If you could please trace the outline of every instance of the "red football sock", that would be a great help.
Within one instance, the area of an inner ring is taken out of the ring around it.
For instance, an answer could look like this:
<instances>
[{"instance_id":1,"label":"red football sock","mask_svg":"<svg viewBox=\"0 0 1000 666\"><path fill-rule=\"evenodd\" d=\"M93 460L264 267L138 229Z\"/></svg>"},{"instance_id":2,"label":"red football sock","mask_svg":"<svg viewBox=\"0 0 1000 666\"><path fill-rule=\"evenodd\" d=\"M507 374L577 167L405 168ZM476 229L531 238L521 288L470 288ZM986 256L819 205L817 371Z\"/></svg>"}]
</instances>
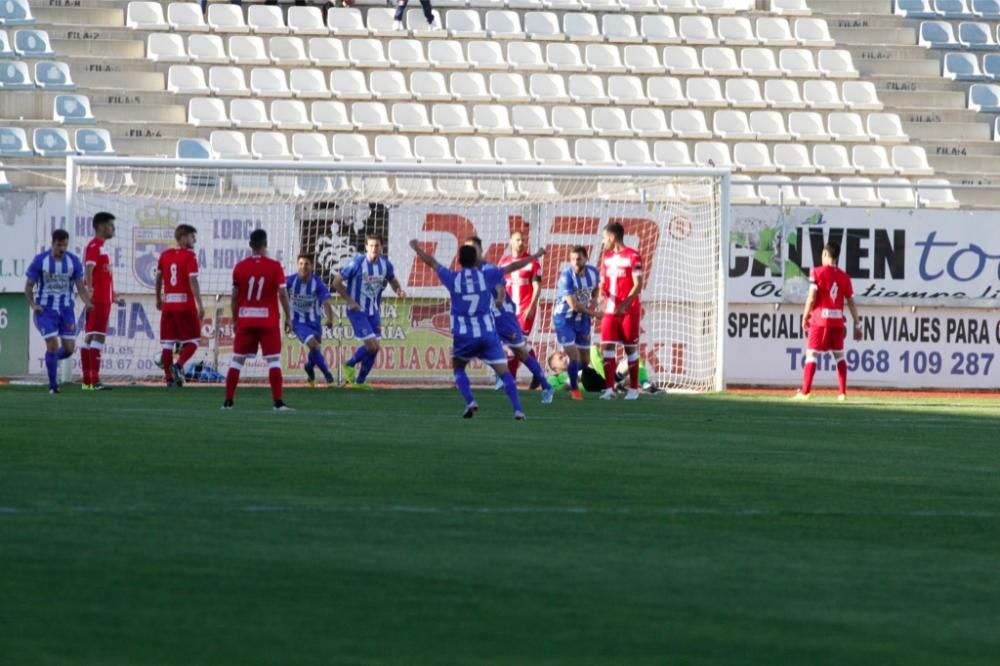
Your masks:
<instances>
[{"instance_id":1,"label":"red football sock","mask_svg":"<svg viewBox=\"0 0 1000 666\"><path fill-rule=\"evenodd\" d=\"M81 347L80 353L81 359L82 381L83 384L91 384L90 378L91 374L91 351L86 342Z\"/></svg>"},{"instance_id":2,"label":"red football sock","mask_svg":"<svg viewBox=\"0 0 1000 666\"><path fill-rule=\"evenodd\" d=\"M162 349L161 360L166 381L170 381L173 379L171 369L173 362L173 347L172 345L168 348Z\"/></svg>"},{"instance_id":3,"label":"red football sock","mask_svg":"<svg viewBox=\"0 0 1000 666\"><path fill-rule=\"evenodd\" d=\"M103 342L91 342L91 377L92 381L90 383L95 385L100 383L100 370Z\"/></svg>"},{"instance_id":4,"label":"red football sock","mask_svg":"<svg viewBox=\"0 0 1000 666\"><path fill-rule=\"evenodd\" d=\"M228 401L233 401L239 380L241 369L241 367L235 367L231 366L228 371L226 377L225 400Z\"/></svg>"},{"instance_id":5,"label":"red football sock","mask_svg":"<svg viewBox=\"0 0 1000 666\"><path fill-rule=\"evenodd\" d=\"M193 356L197 350L198 346L196 343L187 343L182 346L179 354L178 363L183 369L186 364Z\"/></svg>"},{"instance_id":6,"label":"red football sock","mask_svg":"<svg viewBox=\"0 0 1000 666\"><path fill-rule=\"evenodd\" d=\"M616 358L613 353L609 357L606 353L603 360L604 364L604 371L606 387L608 389L614 389L616 382L616 373L617 365Z\"/></svg>"},{"instance_id":7,"label":"red football sock","mask_svg":"<svg viewBox=\"0 0 1000 666\"><path fill-rule=\"evenodd\" d=\"M631 389L638 389L639 385L638 381L639 375L639 362L638 358L634 359L634 360L630 358L628 362L629 385Z\"/></svg>"},{"instance_id":8,"label":"red football sock","mask_svg":"<svg viewBox=\"0 0 1000 666\"><path fill-rule=\"evenodd\" d=\"M281 401L283 397L283 379L280 366L270 366L268 376L272 394L273 401Z\"/></svg>"},{"instance_id":9,"label":"red football sock","mask_svg":"<svg viewBox=\"0 0 1000 666\"><path fill-rule=\"evenodd\" d=\"M520 364L520 360L515 356L511 356L508 360L507 364L510 372L516 381L517 372L519 368Z\"/></svg>"},{"instance_id":10,"label":"red football sock","mask_svg":"<svg viewBox=\"0 0 1000 666\"><path fill-rule=\"evenodd\" d=\"M841 359L837 364L836 369L839 391L840 394L846 394L847 378L847 364L845 360Z\"/></svg>"},{"instance_id":11,"label":"red football sock","mask_svg":"<svg viewBox=\"0 0 1000 666\"><path fill-rule=\"evenodd\" d=\"M804 365L803 374L803 380L801 392L808 395L811 391L811 387L817 370L817 363L814 361L809 361Z\"/></svg>"}]
</instances>

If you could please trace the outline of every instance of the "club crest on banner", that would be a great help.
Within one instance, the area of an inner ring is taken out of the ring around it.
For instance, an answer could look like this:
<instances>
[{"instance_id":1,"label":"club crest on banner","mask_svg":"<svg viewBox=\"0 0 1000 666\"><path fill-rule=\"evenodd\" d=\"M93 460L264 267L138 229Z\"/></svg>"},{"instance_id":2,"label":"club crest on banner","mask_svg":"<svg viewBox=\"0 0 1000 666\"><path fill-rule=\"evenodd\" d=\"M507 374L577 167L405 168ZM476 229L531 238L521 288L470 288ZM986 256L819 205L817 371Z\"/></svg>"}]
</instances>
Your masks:
<instances>
[{"instance_id":1,"label":"club crest on banner","mask_svg":"<svg viewBox=\"0 0 1000 666\"><path fill-rule=\"evenodd\" d=\"M155 287L155 275L159 257L162 252L174 245L174 229L180 223L181 215L179 211L163 206L153 204L136 210L136 225L133 229L133 260L132 264L133 272L139 284L151 289Z\"/></svg>"}]
</instances>

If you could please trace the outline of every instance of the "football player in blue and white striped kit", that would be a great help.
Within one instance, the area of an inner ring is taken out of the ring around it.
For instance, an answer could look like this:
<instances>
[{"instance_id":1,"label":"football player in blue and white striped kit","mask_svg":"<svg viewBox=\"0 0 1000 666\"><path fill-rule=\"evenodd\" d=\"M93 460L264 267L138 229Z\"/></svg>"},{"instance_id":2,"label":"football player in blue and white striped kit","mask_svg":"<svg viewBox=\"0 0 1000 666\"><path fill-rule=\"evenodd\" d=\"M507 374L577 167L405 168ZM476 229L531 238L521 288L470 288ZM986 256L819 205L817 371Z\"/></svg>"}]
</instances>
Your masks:
<instances>
[{"instance_id":1,"label":"football player in blue and white striped kit","mask_svg":"<svg viewBox=\"0 0 1000 666\"><path fill-rule=\"evenodd\" d=\"M571 397L575 400L583 400L578 385L579 372L588 366L593 320L602 316L597 308L600 276L597 268L587 263L588 249L579 245L572 248L570 255L570 265L561 273L557 285L557 301L553 309L553 324L558 342L563 348L568 358L568 371Z\"/></svg>"},{"instance_id":2,"label":"football player in blue and white striped kit","mask_svg":"<svg viewBox=\"0 0 1000 666\"><path fill-rule=\"evenodd\" d=\"M287 278L286 285L292 312L291 329L301 343L309 349L308 359L303 368L306 373L310 387L315 385L315 370L319 369L329 386L333 384L334 378L327 366L321 347L322 333L322 313L326 314L327 325L332 327L333 311L331 302L331 293L325 283L314 271L314 261L311 255L299 254L297 265L298 271Z\"/></svg>"},{"instance_id":3,"label":"football player in blue and white striped kit","mask_svg":"<svg viewBox=\"0 0 1000 666\"><path fill-rule=\"evenodd\" d=\"M58 361L72 356L75 348L76 320L74 309L74 285L88 311L92 306L90 296L85 286L83 265L77 256L67 251L69 236L67 231L59 229L52 232L52 245L50 249L37 255L27 269L24 294L32 311L35 326L45 341L46 349L44 360L48 377L50 394L59 394L59 387L57 379Z\"/></svg>"},{"instance_id":4,"label":"football player in blue and white striped kit","mask_svg":"<svg viewBox=\"0 0 1000 666\"><path fill-rule=\"evenodd\" d=\"M373 367L380 349L379 340L381 333L380 313L382 294L387 284L391 286L398 297L405 298L406 294L396 278L392 264L382 253L382 240L375 236L367 236L366 241L366 252L350 261L334 279L334 289L348 304L347 316L353 327L355 337L363 343L345 364L345 375L348 387L371 388L366 383L367 376ZM360 365L360 371L355 367Z\"/></svg>"},{"instance_id":5,"label":"football player in blue and white striped kit","mask_svg":"<svg viewBox=\"0 0 1000 666\"><path fill-rule=\"evenodd\" d=\"M479 408L474 398L465 368L470 360L478 358L491 367L501 378L506 393L513 407L515 420L522 420L526 418L522 409L515 380L509 370L500 340L497 334L493 311L493 301L496 295L496 287L503 284L505 274L522 268L545 253L543 248L530 257L507 265L502 269L492 266L479 269L479 251L472 244L459 247L459 263L463 270L455 272L441 265L429 254L421 248L416 240L411 240L410 246L424 263L435 270L440 281L448 289L451 299L451 330L453 338L452 360L455 383L466 404L463 418L471 418Z\"/></svg>"}]
</instances>

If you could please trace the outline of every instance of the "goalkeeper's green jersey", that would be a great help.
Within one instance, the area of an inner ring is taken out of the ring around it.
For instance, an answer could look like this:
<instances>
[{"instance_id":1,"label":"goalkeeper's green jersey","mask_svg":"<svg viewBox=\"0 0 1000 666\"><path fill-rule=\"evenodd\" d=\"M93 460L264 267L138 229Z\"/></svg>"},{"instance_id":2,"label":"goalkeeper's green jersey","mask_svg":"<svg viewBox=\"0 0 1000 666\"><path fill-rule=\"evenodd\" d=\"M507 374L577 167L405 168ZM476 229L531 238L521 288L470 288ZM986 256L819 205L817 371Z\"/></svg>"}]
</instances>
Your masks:
<instances>
[{"instance_id":1,"label":"goalkeeper's green jersey","mask_svg":"<svg viewBox=\"0 0 1000 666\"><path fill-rule=\"evenodd\" d=\"M591 345L590 350L590 359L591 365L594 369L602 378L605 377L604 370L602 349L600 345ZM649 383L649 378L644 361L640 359L639 364L639 383L642 385Z\"/></svg>"}]
</instances>

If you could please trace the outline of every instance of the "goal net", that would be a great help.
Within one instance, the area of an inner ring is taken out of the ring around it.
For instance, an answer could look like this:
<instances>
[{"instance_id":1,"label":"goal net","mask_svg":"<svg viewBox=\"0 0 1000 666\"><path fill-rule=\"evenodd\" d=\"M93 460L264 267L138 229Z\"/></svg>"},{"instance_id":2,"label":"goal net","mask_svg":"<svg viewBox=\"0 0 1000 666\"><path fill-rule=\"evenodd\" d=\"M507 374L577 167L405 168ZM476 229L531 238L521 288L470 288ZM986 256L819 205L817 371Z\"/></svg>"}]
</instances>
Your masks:
<instances>
[{"instance_id":1,"label":"goal net","mask_svg":"<svg viewBox=\"0 0 1000 666\"><path fill-rule=\"evenodd\" d=\"M226 367L231 350L232 325L228 304L233 266L249 253L248 237L258 227L268 232L269 250L291 276L301 252L315 257L317 272L332 287L334 273L363 248L367 234L379 236L408 299L398 299L388 288L382 303L383 347L372 375L373 381L429 383L450 380L449 302L445 291L407 245L416 237L443 265L456 265L459 246L470 236L481 237L486 261L496 262L509 251L511 232L522 231L532 251L543 246L541 300L529 339L543 363L557 347L551 321L558 276L568 265L570 249L579 244L589 249L591 263L599 267L603 226L618 221L625 227L626 244L639 250L646 266L640 351L651 381L664 389L703 391L722 388L722 350L728 174L722 171L567 167L192 161L115 158L75 158L69 165L66 206L78 225L104 209L116 215L117 236L109 242L117 291L126 298L126 305L114 309L103 373L121 380L147 380L157 376L159 316L154 302L154 278L158 255L173 244L173 228L182 222L196 227L201 286L206 307L202 344L193 362L212 370ZM324 329L323 351L332 369L339 369L356 346L342 299L334 298L334 325ZM282 362L290 379L299 377L307 355L296 339L285 339ZM267 374L260 360L244 374Z\"/></svg>"}]
</instances>

